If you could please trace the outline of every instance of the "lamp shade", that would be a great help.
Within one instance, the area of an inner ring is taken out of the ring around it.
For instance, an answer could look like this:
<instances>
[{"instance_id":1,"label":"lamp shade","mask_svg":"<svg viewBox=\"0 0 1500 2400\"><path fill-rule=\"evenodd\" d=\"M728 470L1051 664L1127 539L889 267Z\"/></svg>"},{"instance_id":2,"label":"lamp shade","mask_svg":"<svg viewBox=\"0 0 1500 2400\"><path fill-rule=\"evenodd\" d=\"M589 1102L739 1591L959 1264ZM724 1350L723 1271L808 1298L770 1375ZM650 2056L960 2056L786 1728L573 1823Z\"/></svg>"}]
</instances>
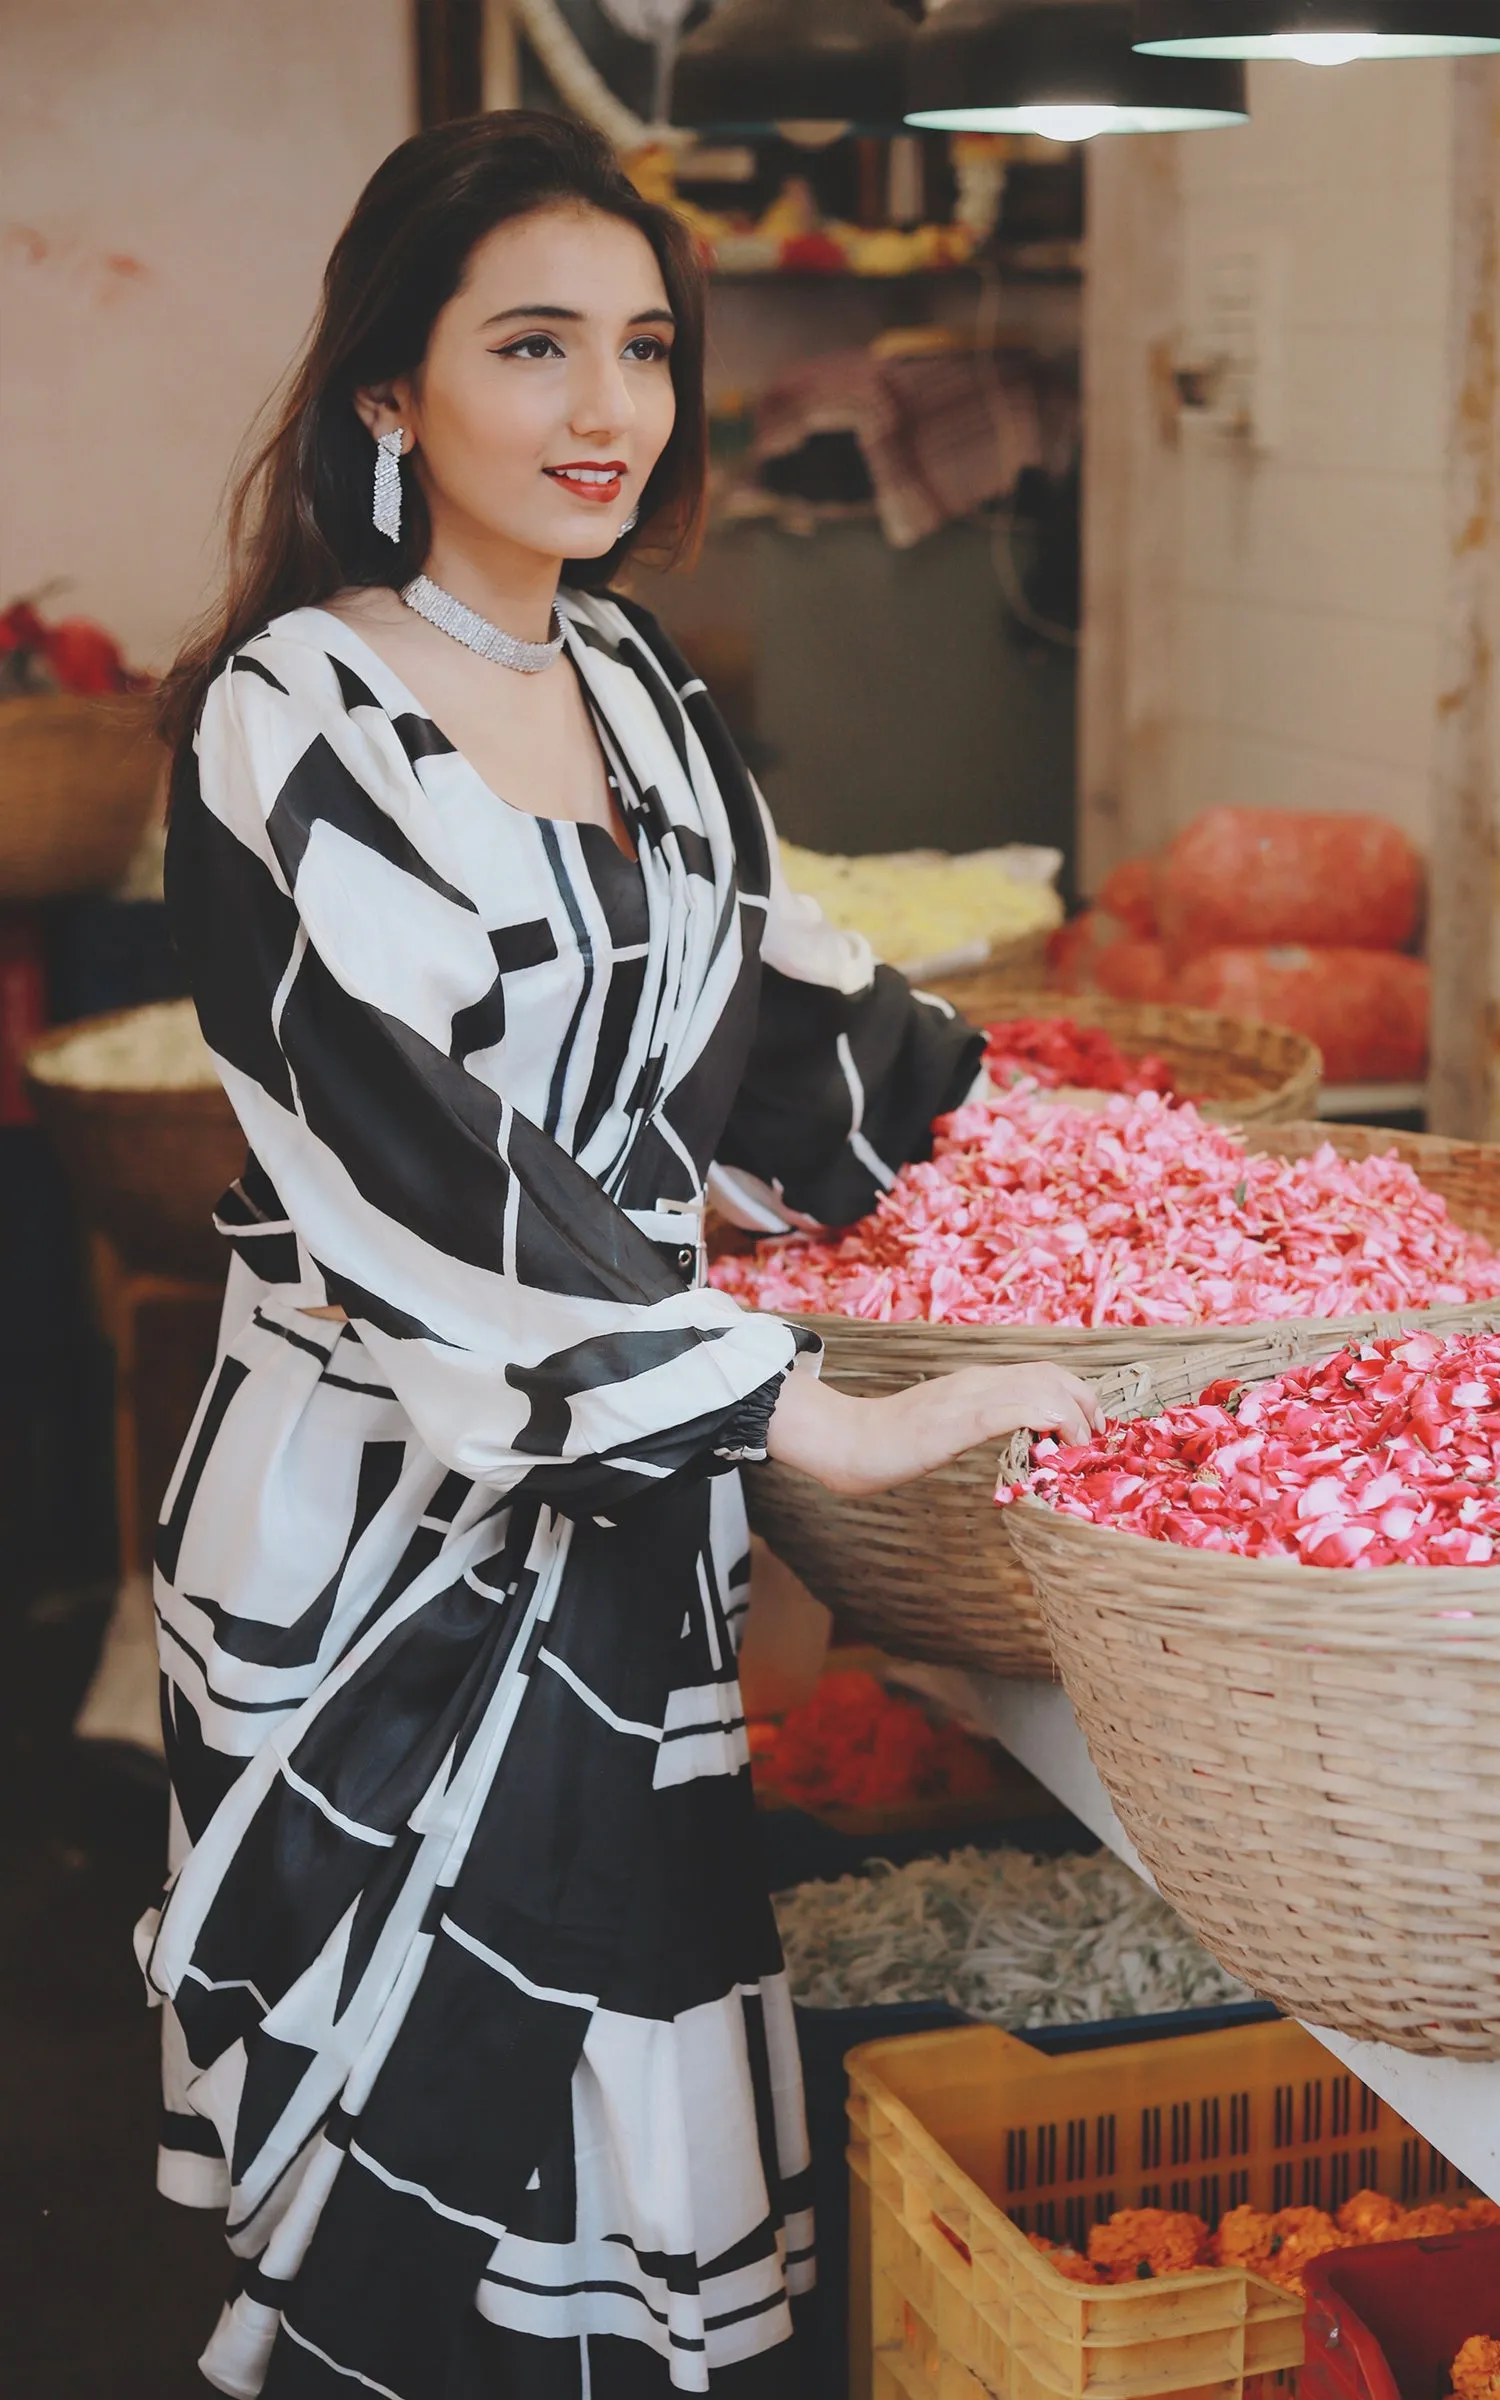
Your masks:
<instances>
[{"instance_id":1,"label":"lamp shade","mask_svg":"<svg viewBox=\"0 0 1500 2400\"><path fill-rule=\"evenodd\" d=\"M677 124L725 134L751 134L796 122L879 132L900 129L906 59L913 27L888 0L723 0L680 48L675 71L672 113Z\"/></svg>"},{"instance_id":2,"label":"lamp shade","mask_svg":"<svg viewBox=\"0 0 1500 2400\"><path fill-rule=\"evenodd\" d=\"M913 124L953 129L1036 132L1071 141L1110 131L1165 131L1224 126L1246 121L1244 70L1228 60L1184 61L1150 58L1133 49L1134 23L1126 0L946 0L917 32L911 47L906 120Z\"/></svg>"},{"instance_id":3,"label":"lamp shade","mask_svg":"<svg viewBox=\"0 0 1500 2400\"><path fill-rule=\"evenodd\" d=\"M1292 59L1319 65L1339 65L1359 58L1452 56L1500 50L1500 0L1135 0L1135 40L1142 53L1185 60Z\"/></svg>"}]
</instances>

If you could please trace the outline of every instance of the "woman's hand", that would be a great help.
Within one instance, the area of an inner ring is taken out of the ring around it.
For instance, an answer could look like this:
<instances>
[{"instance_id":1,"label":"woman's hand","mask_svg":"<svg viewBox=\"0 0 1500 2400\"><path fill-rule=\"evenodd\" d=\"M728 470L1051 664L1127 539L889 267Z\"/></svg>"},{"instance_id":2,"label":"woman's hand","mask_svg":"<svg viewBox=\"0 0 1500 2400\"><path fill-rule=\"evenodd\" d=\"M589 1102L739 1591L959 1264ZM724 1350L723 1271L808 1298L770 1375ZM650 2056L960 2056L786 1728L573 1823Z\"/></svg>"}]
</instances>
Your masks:
<instances>
[{"instance_id":1,"label":"woman's hand","mask_svg":"<svg viewBox=\"0 0 1500 2400\"><path fill-rule=\"evenodd\" d=\"M769 1424L768 1452L772 1459L800 1470L836 1492L852 1495L880 1492L927 1473L973 1447L1023 1431L1058 1433L1068 1443L1083 1443L1102 1428L1103 1419L1092 1387L1059 1366L1040 1363L1015 1367L971 1368L920 1383L887 1398L860 1398L837 1391L805 1371L788 1375Z\"/></svg>"}]
</instances>

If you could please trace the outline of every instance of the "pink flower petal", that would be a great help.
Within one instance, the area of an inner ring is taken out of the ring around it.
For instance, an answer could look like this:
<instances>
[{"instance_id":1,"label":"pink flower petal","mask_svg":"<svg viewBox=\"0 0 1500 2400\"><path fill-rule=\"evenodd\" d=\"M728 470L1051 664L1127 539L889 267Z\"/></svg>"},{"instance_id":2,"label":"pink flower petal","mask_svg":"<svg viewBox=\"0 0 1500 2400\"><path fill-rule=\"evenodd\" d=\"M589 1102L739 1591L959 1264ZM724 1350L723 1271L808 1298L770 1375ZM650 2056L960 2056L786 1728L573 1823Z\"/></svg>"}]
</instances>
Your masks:
<instances>
[{"instance_id":1,"label":"pink flower petal","mask_svg":"<svg viewBox=\"0 0 1500 2400\"><path fill-rule=\"evenodd\" d=\"M868 1218L844 1235L821 1241L796 1236L714 1264L714 1284L768 1311L822 1310L884 1322L931 1321L1108 1326L1238 1323L1427 1306L1442 1298L1500 1299L1500 1255L1451 1221L1443 1204L1394 1155L1346 1162L1326 1146L1303 1161L1250 1155L1239 1137L1152 1093L1113 1099L1099 1112L1052 1104L1028 1083L941 1121L932 1160L904 1168ZM1379 1360L1350 1361L1382 1404L1400 1400L1406 1373L1432 1361L1431 1337L1413 1336ZM1500 1383L1476 1369L1446 1398L1447 1419L1431 1421L1429 1446L1440 1446L1453 1413L1491 1406Z\"/></svg>"}]
</instances>

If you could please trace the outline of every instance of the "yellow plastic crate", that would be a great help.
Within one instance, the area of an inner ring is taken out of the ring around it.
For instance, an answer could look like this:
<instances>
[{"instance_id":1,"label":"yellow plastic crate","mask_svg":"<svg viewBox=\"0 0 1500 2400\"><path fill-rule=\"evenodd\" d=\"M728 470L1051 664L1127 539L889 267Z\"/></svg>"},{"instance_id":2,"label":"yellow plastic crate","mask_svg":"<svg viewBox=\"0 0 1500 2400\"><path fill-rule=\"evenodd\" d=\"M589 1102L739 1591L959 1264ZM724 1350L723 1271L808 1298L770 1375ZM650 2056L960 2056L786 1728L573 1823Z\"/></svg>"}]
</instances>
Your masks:
<instances>
[{"instance_id":1,"label":"yellow plastic crate","mask_svg":"<svg viewBox=\"0 0 1500 2400\"><path fill-rule=\"evenodd\" d=\"M1295 2023L1270 2023L1050 2059L997 2028L979 2026L867 2044L849 2054L851 2146L851 2400L1217 2400L1271 2400L1303 2357L1303 2302L1239 2267L1096 2290L1067 2281L1025 2238L1031 2232L1085 2249L1089 2227L1122 2207L1189 2209L1213 2224L1233 2206L1335 2208L1363 2186L1410 2204L1471 2189L1450 2164Z\"/></svg>"}]
</instances>

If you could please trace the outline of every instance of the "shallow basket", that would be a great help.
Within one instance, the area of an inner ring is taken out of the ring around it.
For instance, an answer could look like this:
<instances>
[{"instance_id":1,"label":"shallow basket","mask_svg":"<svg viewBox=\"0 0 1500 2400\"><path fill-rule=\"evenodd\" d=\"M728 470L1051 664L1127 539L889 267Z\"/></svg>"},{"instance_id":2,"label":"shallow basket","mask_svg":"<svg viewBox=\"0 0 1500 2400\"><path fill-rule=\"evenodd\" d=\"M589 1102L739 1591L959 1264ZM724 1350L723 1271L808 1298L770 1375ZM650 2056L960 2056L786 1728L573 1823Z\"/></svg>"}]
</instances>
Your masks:
<instances>
[{"instance_id":1,"label":"shallow basket","mask_svg":"<svg viewBox=\"0 0 1500 2400\"><path fill-rule=\"evenodd\" d=\"M1053 1672L1046 1628L1003 1512L991 1505L1002 1445L977 1448L932 1474L883 1494L855 1497L835 1494L794 1470L768 1462L746 1471L746 1490L752 1526L846 1626L901 1656L1013 1675L1048 1676ZM824 1378L841 1390L878 1396L965 1366L1052 1360L1090 1377L1149 1367L1162 1394L1185 1400L1195 1363L1209 1381L1212 1358L1226 1349L1249 1373L1271 1374L1301 1358L1328 1354L1351 1340L1417 1326L1444 1333L1487 1322L1493 1303L1352 1319L1295 1319L1249 1327L1102 1328L888 1324L817 1314L801 1318L825 1340ZM1445 1199L1456 1221L1500 1245L1500 1148L1362 1127L1299 1123L1245 1128L1251 1150L1304 1158L1326 1142L1348 1159L1393 1150Z\"/></svg>"},{"instance_id":2,"label":"shallow basket","mask_svg":"<svg viewBox=\"0 0 1500 2400\"><path fill-rule=\"evenodd\" d=\"M1071 1518L1027 1497L1004 1512L1038 1600L1061 1677L1115 1809L1162 1891L1209 1950L1254 1990L1305 2021L1414 2052L1473 2060L1500 2060L1500 1569L1387 1568L1364 1573L1197 1551ZM1173 1400L1147 1368L1125 1413L1155 1413ZM1224 1371L1206 1358L1192 1376L1191 1399ZM1500 1310L1471 1312L1474 1326L1500 1331ZM1267 1371L1248 1362L1230 1370L1240 1382L1259 1381ZM1023 1472L1029 1444L1010 1445L1010 1471Z\"/></svg>"},{"instance_id":3,"label":"shallow basket","mask_svg":"<svg viewBox=\"0 0 1500 2400\"><path fill-rule=\"evenodd\" d=\"M128 1269L217 1280L225 1273L228 1249L211 1224L213 1205L245 1164L246 1142L222 1088L91 1088L50 1082L28 1074L28 1089L42 1127L58 1153L83 1225L111 1240ZM134 1011L116 1011L53 1028L30 1047L27 1065L80 1035L127 1021Z\"/></svg>"},{"instance_id":4,"label":"shallow basket","mask_svg":"<svg viewBox=\"0 0 1500 2400\"><path fill-rule=\"evenodd\" d=\"M941 978L929 986L977 1025L1020 1018L1063 1018L1109 1035L1129 1057L1156 1055L1168 1066L1177 1096L1192 1100L1206 1117L1245 1124L1289 1122L1306 1118L1316 1106L1323 1075L1322 1053L1306 1036L1286 1028L1177 1005L1117 1001L1103 997L1015 987L1008 977L983 969L964 976Z\"/></svg>"},{"instance_id":5,"label":"shallow basket","mask_svg":"<svg viewBox=\"0 0 1500 2400\"><path fill-rule=\"evenodd\" d=\"M1304 2358L1304 2303L1241 2266L1098 2289L1067 2281L1026 2238L1031 2232L1080 2248L1092 2224L1127 2206L1186 2208L1212 2223L1231 2207L1338 2206L1363 2184L1410 2204L1455 2191L1462 2179L1366 2088L1296 2024L1273 2022L1049 2059L996 2027L978 2026L875 2042L850 2053L851 2275L851 2400L1157 2400L1285 2400L1285 2374Z\"/></svg>"}]
</instances>

